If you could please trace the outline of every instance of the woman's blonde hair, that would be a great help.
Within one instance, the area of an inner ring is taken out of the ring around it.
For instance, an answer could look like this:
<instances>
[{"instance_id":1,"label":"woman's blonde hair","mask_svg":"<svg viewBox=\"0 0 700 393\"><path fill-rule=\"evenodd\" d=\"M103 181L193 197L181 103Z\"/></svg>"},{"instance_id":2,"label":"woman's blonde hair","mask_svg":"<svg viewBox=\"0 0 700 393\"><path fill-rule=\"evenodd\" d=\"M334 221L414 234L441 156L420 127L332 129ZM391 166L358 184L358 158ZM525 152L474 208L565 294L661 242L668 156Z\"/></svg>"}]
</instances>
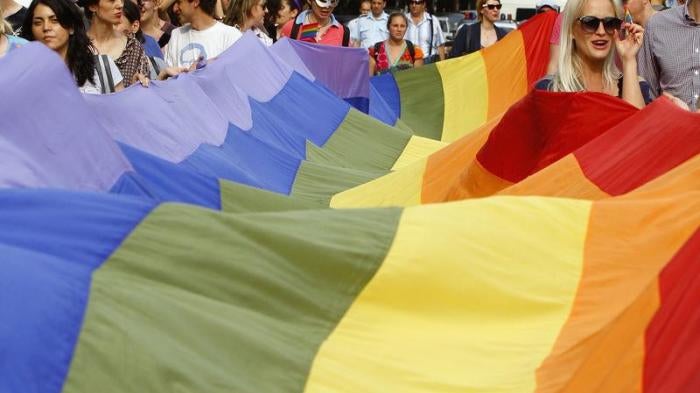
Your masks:
<instances>
[{"instance_id":1,"label":"woman's blonde hair","mask_svg":"<svg viewBox=\"0 0 700 393\"><path fill-rule=\"evenodd\" d=\"M2 3L0 3L0 34L6 35L5 34L9 35L13 34L13 30L11 25L3 18L2 19L3 12Z\"/></svg>"},{"instance_id":2,"label":"woman's blonde hair","mask_svg":"<svg viewBox=\"0 0 700 393\"><path fill-rule=\"evenodd\" d=\"M582 78L582 65L581 60L576 51L576 45L573 39L573 31L574 25L582 15L585 6L589 0L568 0L564 12L563 10L562 29L560 39L558 66L558 72L553 78L551 90L561 92L573 92L586 90ZM604 88L608 88L616 84L620 76L620 72L615 64L615 49L614 43L604 62L603 71L603 84ZM612 6L616 17L621 18L621 11L614 0L609 0Z\"/></svg>"},{"instance_id":3,"label":"woman's blonde hair","mask_svg":"<svg viewBox=\"0 0 700 393\"><path fill-rule=\"evenodd\" d=\"M224 22L225 24L236 27L240 29L244 27L245 23L250 16L251 10L258 4L266 0L231 0L228 8L225 13Z\"/></svg>"}]
</instances>

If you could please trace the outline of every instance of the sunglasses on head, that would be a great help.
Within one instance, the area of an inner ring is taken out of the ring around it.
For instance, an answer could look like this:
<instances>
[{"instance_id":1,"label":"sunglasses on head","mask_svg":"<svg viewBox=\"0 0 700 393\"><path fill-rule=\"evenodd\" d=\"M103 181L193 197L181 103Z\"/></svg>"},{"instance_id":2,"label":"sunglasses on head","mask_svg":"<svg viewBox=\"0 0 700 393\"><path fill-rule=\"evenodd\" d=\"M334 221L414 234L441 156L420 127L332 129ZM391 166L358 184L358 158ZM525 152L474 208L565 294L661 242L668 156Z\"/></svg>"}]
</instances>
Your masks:
<instances>
[{"instance_id":1,"label":"sunglasses on head","mask_svg":"<svg viewBox=\"0 0 700 393\"><path fill-rule=\"evenodd\" d=\"M602 22L604 29L607 34L613 34L615 30L619 30L622 24L622 20L618 18L614 17L610 17L600 18L593 16L583 16L578 19L580 23L583 30L588 33L595 33L598 29Z\"/></svg>"},{"instance_id":2,"label":"sunglasses on head","mask_svg":"<svg viewBox=\"0 0 700 393\"><path fill-rule=\"evenodd\" d=\"M495 9L499 10L503 7L502 6L501 4L485 4L481 7L484 8L486 8L490 10L494 10Z\"/></svg>"}]
</instances>

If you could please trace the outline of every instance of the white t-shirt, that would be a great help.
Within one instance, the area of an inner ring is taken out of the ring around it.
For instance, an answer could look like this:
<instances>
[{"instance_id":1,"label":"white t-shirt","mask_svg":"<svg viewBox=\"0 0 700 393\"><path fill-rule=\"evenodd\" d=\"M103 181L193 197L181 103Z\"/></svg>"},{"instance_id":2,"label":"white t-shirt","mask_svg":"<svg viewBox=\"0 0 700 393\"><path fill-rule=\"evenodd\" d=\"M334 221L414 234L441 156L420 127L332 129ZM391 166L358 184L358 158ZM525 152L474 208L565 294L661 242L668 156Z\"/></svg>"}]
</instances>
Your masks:
<instances>
[{"instance_id":1,"label":"white t-shirt","mask_svg":"<svg viewBox=\"0 0 700 393\"><path fill-rule=\"evenodd\" d=\"M83 86L79 87L79 89L82 93L91 94L102 94L102 86L97 68L100 67L100 64L96 58L95 72L93 76L94 84L87 80ZM112 77L114 86L118 85L119 83L123 81L123 77L114 61L111 58L107 57L108 62Z\"/></svg>"},{"instance_id":2,"label":"white t-shirt","mask_svg":"<svg viewBox=\"0 0 700 393\"><path fill-rule=\"evenodd\" d=\"M226 25L217 21L214 25L204 30L194 30L189 23L172 31L165 55L165 61L169 66L180 67L188 67L197 62L200 56L206 59L211 59L219 55L239 39L242 35L240 31L234 27Z\"/></svg>"}]
</instances>

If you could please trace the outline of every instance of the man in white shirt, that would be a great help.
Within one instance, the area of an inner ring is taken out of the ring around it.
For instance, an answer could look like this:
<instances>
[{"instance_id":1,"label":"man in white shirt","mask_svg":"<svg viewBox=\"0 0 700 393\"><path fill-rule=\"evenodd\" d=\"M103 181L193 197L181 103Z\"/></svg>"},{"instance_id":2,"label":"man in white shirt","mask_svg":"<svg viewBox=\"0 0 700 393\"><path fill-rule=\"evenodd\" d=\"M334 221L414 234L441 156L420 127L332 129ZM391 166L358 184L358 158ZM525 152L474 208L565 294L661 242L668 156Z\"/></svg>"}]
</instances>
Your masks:
<instances>
[{"instance_id":1,"label":"man in white shirt","mask_svg":"<svg viewBox=\"0 0 700 393\"><path fill-rule=\"evenodd\" d=\"M173 9L178 18L183 26L172 31L165 55L165 61L169 66L190 68L199 62L214 58L218 56L242 36L241 32L234 27L229 26L215 20L213 16L215 10L216 0L176 0Z\"/></svg>"},{"instance_id":2,"label":"man in white shirt","mask_svg":"<svg viewBox=\"0 0 700 393\"><path fill-rule=\"evenodd\" d=\"M386 0L371 0L371 13L364 18L360 19L358 23L358 31L357 40L362 48L371 48L375 43L383 41L387 39L389 35L387 26L388 18L388 14L383 11L386 5Z\"/></svg>"},{"instance_id":3,"label":"man in white shirt","mask_svg":"<svg viewBox=\"0 0 700 393\"><path fill-rule=\"evenodd\" d=\"M424 62L426 63L437 61L436 56L440 60L445 60L445 41L439 21L435 16L425 12L426 6L426 0L409 0L409 13L407 14L408 22L408 29L405 38L410 41L415 45L420 47L424 54L425 58Z\"/></svg>"},{"instance_id":4,"label":"man in white shirt","mask_svg":"<svg viewBox=\"0 0 700 393\"><path fill-rule=\"evenodd\" d=\"M369 14L371 7L370 5L371 1L369 0L361 0L359 8L359 16L349 21L346 26L350 33L350 38L352 43L356 45L359 41L358 36L359 31L358 29L359 21L364 18Z\"/></svg>"}]
</instances>

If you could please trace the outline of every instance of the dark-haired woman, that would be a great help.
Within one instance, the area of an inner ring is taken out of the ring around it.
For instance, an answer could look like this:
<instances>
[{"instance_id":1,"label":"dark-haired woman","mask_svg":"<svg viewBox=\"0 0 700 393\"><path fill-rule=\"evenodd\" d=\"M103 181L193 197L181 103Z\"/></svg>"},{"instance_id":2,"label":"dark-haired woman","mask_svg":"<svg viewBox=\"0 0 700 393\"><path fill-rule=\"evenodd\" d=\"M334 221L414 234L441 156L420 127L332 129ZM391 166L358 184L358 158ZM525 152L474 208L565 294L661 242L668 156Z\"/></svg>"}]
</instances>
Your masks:
<instances>
[{"instance_id":1,"label":"dark-haired woman","mask_svg":"<svg viewBox=\"0 0 700 393\"><path fill-rule=\"evenodd\" d=\"M275 27L275 35L274 39L277 40L281 37L281 31L283 26L290 20L294 19L302 10L302 0L280 0L274 9L270 9L272 19L273 19Z\"/></svg>"},{"instance_id":2,"label":"dark-haired woman","mask_svg":"<svg viewBox=\"0 0 700 393\"><path fill-rule=\"evenodd\" d=\"M158 57L163 58L163 54L161 49L155 38L144 34L141 23L141 18L142 14L141 9L135 0L124 0L122 20L119 30L126 34L132 33L142 45L147 57Z\"/></svg>"},{"instance_id":3,"label":"dark-haired woman","mask_svg":"<svg viewBox=\"0 0 700 393\"><path fill-rule=\"evenodd\" d=\"M408 20L406 15L402 13L393 13L388 17L387 26L390 35L387 40L377 43L371 48L369 48L370 62L370 75L377 75L389 72L423 66L424 61L424 55L422 50L419 46L415 46L412 42L404 39L408 25Z\"/></svg>"},{"instance_id":4,"label":"dark-haired woman","mask_svg":"<svg viewBox=\"0 0 700 393\"><path fill-rule=\"evenodd\" d=\"M104 57L98 61L85 30L81 14L77 6L69 0L34 0L30 6L22 29L24 38L33 41L39 41L59 54L66 64L81 91L97 94L123 89L122 76L114 63L111 59ZM108 85L112 88L108 90Z\"/></svg>"},{"instance_id":5,"label":"dark-haired woman","mask_svg":"<svg viewBox=\"0 0 700 393\"><path fill-rule=\"evenodd\" d=\"M450 53L450 57L456 57L471 53L490 46L494 44L508 33L495 25L495 22L500 19L500 14L501 4L500 0L478 0L476 4L479 22L471 25L466 25L459 30L455 39Z\"/></svg>"},{"instance_id":6,"label":"dark-haired woman","mask_svg":"<svg viewBox=\"0 0 700 393\"><path fill-rule=\"evenodd\" d=\"M146 35L142 32L140 23L141 17L141 13L137 4L131 0L125 0L123 10L122 22L118 28L121 31L126 35L133 34L143 46L149 61L149 79L157 79L160 71L165 69L166 65L160 47L153 37Z\"/></svg>"},{"instance_id":7,"label":"dark-haired woman","mask_svg":"<svg viewBox=\"0 0 700 393\"><path fill-rule=\"evenodd\" d=\"M147 84L146 76L149 72L149 62L142 45L132 34L124 35L116 28L121 22L123 11L123 0L80 0L86 15L90 21L90 27L87 33L91 40L93 46L99 54L104 54L113 59L124 78L124 86L127 87L139 79L143 84Z\"/></svg>"}]
</instances>

